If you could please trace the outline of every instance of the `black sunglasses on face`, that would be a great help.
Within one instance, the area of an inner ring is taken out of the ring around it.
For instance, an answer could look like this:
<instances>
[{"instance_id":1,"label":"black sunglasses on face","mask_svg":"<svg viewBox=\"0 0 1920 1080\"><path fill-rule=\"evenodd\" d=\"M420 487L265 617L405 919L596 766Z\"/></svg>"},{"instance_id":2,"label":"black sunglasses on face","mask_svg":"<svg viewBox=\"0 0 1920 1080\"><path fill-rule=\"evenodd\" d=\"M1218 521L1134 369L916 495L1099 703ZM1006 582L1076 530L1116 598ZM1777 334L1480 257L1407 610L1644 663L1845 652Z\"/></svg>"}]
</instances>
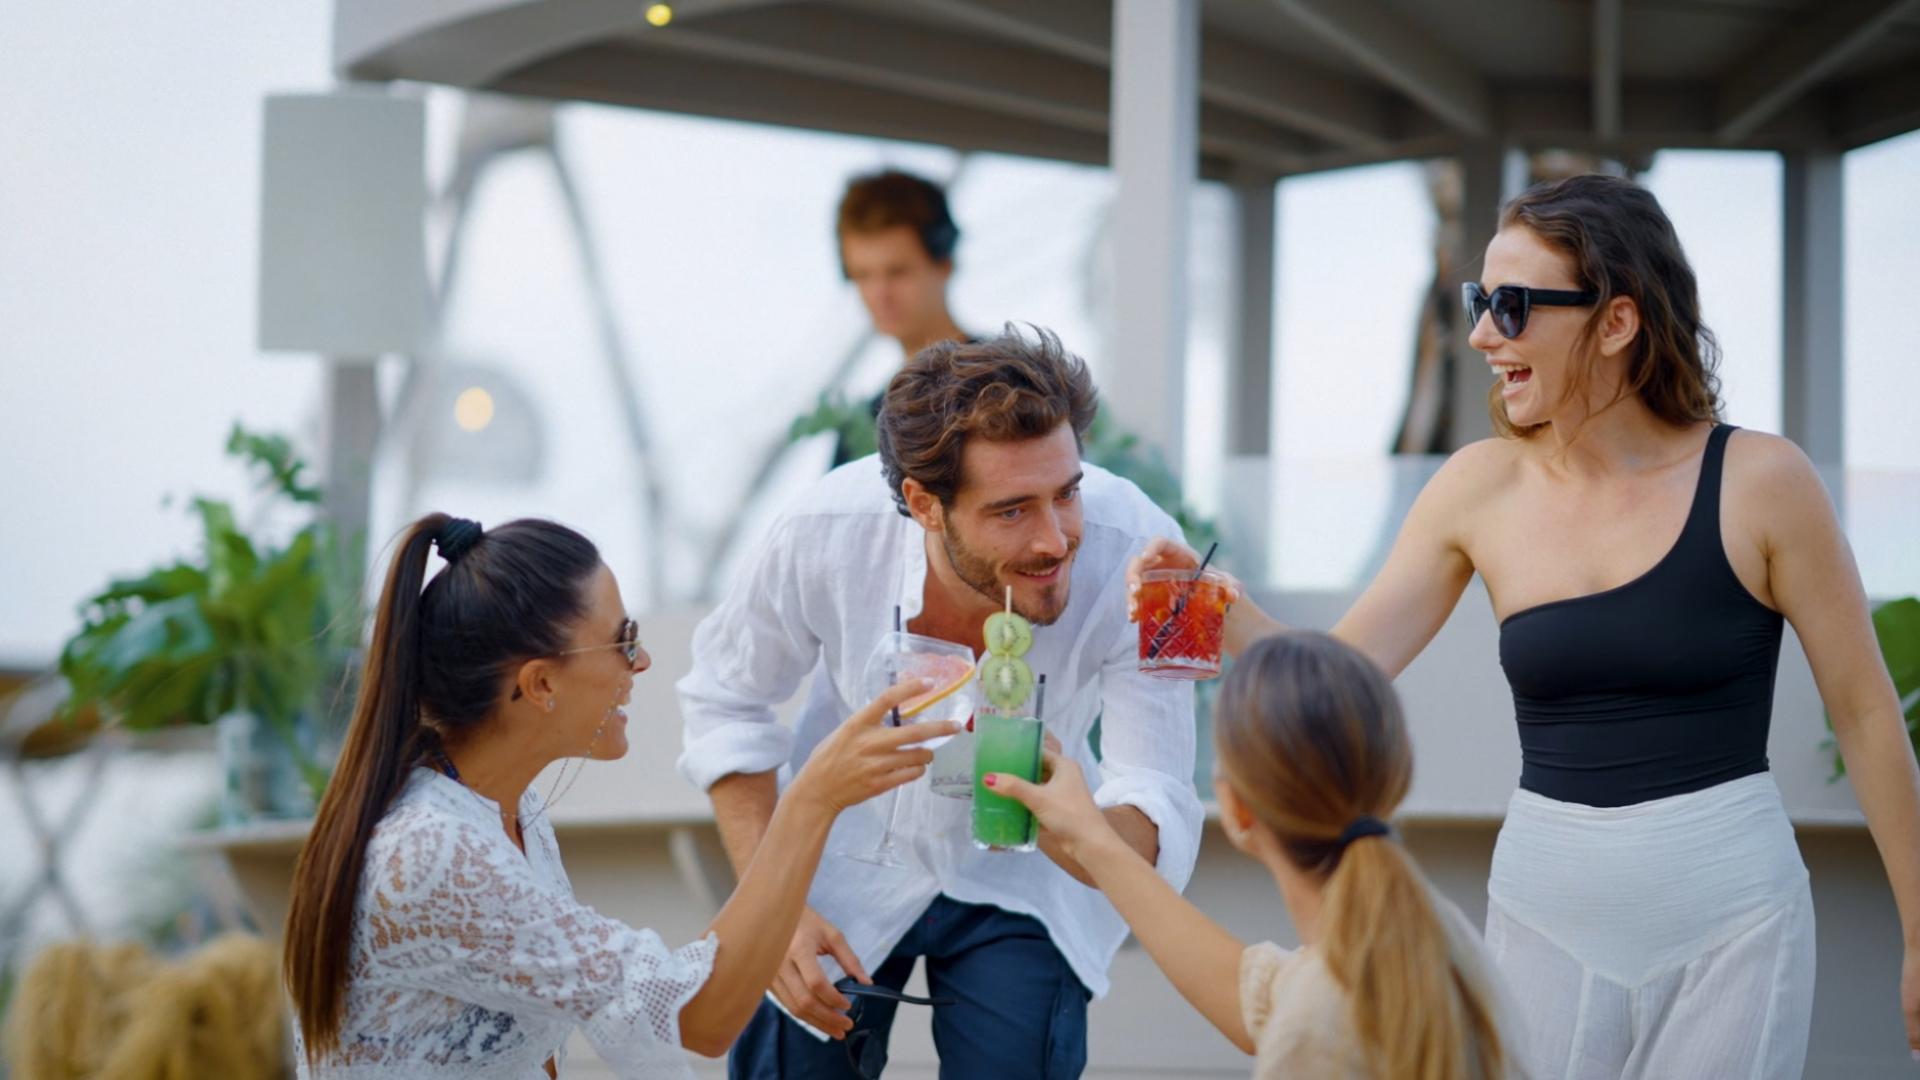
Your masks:
<instances>
[{"instance_id":1,"label":"black sunglasses on face","mask_svg":"<svg viewBox=\"0 0 1920 1080\"><path fill-rule=\"evenodd\" d=\"M1518 338L1525 329L1532 306L1584 307L1596 303L1599 295L1591 291L1548 290L1514 285L1499 285L1489 295L1477 282L1467 282L1462 284L1462 297L1470 329L1477 324L1481 316L1491 311L1495 328L1507 339Z\"/></svg>"}]
</instances>

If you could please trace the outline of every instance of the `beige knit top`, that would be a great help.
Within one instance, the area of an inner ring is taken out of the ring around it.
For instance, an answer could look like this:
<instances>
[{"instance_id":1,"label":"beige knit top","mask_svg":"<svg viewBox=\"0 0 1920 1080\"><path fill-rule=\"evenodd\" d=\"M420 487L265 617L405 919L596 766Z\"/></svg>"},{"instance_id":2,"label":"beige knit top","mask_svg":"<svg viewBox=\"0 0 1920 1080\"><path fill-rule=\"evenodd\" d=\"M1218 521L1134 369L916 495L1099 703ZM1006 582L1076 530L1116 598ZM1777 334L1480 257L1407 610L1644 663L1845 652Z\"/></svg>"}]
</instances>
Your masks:
<instances>
[{"instance_id":1,"label":"beige knit top","mask_svg":"<svg viewBox=\"0 0 1920 1080\"><path fill-rule=\"evenodd\" d=\"M1240 962L1239 981L1242 1018L1256 1049L1254 1080L1311 1077L1320 1080L1380 1080L1367 1066L1356 1040L1348 997L1313 945L1289 950L1269 941L1245 948ZM1435 894L1434 902L1449 935L1457 963L1493 987L1493 975L1479 936L1455 905Z\"/></svg>"}]
</instances>

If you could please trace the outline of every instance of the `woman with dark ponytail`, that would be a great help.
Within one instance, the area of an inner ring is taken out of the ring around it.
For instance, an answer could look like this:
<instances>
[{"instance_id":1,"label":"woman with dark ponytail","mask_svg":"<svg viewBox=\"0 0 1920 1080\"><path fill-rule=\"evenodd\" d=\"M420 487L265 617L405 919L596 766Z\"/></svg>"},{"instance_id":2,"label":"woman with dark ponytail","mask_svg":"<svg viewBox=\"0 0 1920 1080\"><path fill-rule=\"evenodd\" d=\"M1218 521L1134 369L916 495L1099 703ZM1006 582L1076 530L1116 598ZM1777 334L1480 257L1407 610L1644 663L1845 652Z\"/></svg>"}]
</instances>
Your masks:
<instances>
[{"instance_id":1,"label":"woman with dark ponytail","mask_svg":"<svg viewBox=\"0 0 1920 1080\"><path fill-rule=\"evenodd\" d=\"M1295 1076L1347 1080L1494 1080L1512 1073L1497 1017L1497 997L1478 936L1455 906L1433 892L1386 822L1411 786L1411 748L1399 703L1383 672L1355 650L1323 634L1300 632L1266 638L1246 651L1225 679L1215 712L1216 792L1223 826L1232 844L1270 870L1303 945L1294 951L1267 942L1248 947L1183 898L1115 835L1092 801L1076 763L1048 751L1049 779L1038 787L1002 773L985 779L993 789L1025 803L1092 876L1181 994L1239 1048L1256 1056L1255 1080Z\"/></svg>"},{"instance_id":2,"label":"woman with dark ponytail","mask_svg":"<svg viewBox=\"0 0 1920 1080\"><path fill-rule=\"evenodd\" d=\"M338 764L296 868L283 963L296 1012L302 1077L475 1077L526 1080L557 1076L561 1045L576 1026L621 1077L691 1077L682 1046L712 1057L723 1052L756 1009L786 952L829 829L840 810L920 776L932 754L902 747L940 732L882 725L890 708L925 688L904 683L853 716L814 753L780 802L767 838L703 940L671 950L654 934L605 918L572 898L543 801L528 788L541 769L564 758L615 760L627 751L625 711L634 679L650 665L612 575L589 540L551 521L521 520L487 531L475 522L433 513L406 530L381 594L359 699ZM428 558L436 549L447 565L427 581Z\"/></svg>"}]
</instances>

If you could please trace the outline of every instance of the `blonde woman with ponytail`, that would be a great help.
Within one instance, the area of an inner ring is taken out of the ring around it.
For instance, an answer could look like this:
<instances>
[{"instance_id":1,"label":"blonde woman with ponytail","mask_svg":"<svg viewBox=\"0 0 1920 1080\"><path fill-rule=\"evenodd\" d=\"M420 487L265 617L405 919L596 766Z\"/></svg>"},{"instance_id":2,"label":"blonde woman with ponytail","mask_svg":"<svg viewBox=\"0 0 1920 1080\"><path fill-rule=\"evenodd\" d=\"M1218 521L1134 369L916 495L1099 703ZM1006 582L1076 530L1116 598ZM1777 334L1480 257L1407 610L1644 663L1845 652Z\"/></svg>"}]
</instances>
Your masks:
<instances>
[{"instance_id":1,"label":"blonde woman with ponytail","mask_svg":"<svg viewBox=\"0 0 1920 1080\"><path fill-rule=\"evenodd\" d=\"M1411 749L1398 700L1383 673L1358 652L1323 634L1300 632L1270 637L1248 649L1225 680L1215 713L1216 795L1230 842L1270 870L1303 946L1289 951L1269 942L1247 946L1183 898L1109 828L1091 798L1077 764L1049 750L1047 783L1035 786L1003 773L986 777L988 786L1022 802L1092 876L1181 994L1241 1050L1256 1056L1254 1078L1305 1077L1364 1080L1491 1080L1511 1074L1498 1023L1495 992L1477 935L1457 909L1431 889L1386 822L1410 788Z\"/></svg>"}]
</instances>

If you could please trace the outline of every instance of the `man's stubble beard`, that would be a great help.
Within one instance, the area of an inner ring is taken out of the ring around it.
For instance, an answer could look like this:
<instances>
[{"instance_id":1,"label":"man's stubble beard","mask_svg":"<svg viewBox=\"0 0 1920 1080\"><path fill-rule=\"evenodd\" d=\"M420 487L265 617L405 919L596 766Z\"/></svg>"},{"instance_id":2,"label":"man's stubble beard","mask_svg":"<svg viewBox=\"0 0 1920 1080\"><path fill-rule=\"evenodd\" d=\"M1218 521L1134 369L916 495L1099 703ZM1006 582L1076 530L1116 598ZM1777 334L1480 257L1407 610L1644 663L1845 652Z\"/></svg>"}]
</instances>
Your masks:
<instances>
[{"instance_id":1,"label":"man's stubble beard","mask_svg":"<svg viewBox=\"0 0 1920 1080\"><path fill-rule=\"evenodd\" d=\"M974 552L948 521L941 533L942 545L957 577L966 585L997 605L1005 602L1005 585L996 577L994 560ZM1034 625L1051 625L1063 615L1068 603L1070 575L1063 574L1059 582L1047 591L1046 596L1058 595L1058 603L1051 612L1035 612L1023 607L1016 592L1014 610ZM1014 572L1043 570L1070 561L1077 551L1079 540L1069 539L1069 552L1058 562L1010 568Z\"/></svg>"}]
</instances>

